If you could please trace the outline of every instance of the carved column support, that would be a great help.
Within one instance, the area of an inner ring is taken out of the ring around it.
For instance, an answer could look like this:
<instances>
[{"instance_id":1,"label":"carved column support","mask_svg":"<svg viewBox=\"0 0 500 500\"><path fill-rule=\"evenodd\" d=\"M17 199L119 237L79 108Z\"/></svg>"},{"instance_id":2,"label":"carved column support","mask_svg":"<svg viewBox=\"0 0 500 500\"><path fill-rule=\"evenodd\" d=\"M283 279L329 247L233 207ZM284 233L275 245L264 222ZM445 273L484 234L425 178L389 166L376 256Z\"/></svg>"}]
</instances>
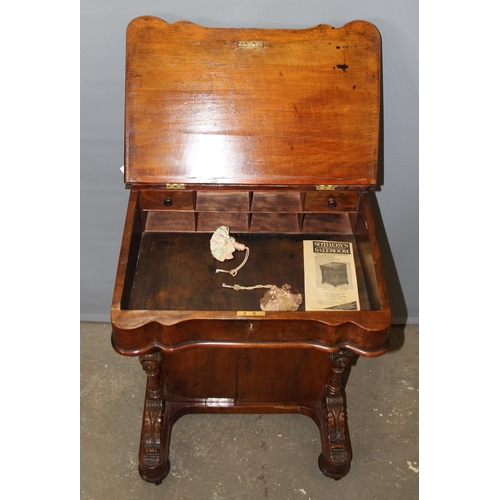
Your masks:
<instances>
[{"instance_id":1,"label":"carved column support","mask_svg":"<svg viewBox=\"0 0 500 500\"><path fill-rule=\"evenodd\" d=\"M163 361L163 357L160 351L154 351L154 352L145 354L140 356L139 357L142 366L148 377L147 382L147 396L151 399L158 399L162 398L163 388L159 375L161 365Z\"/></svg>"},{"instance_id":2,"label":"carved column support","mask_svg":"<svg viewBox=\"0 0 500 500\"><path fill-rule=\"evenodd\" d=\"M325 388L324 416L326 428L326 445L320 458L320 467L324 474L339 480L349 471L351 459L351 450L346 417L345 388L354 356L351 351L344 349L328 354L332 368L332 374Z\"/></svg>"},{"instance_id":3,"label":"carved column support","mask_svg":"<svg viewBox=\"0 0 500 500\"><path fill-rule=\"evenodd\" d=\"M168 463L162 463L166 460L164 459L161 447L162 431L164 416L163 385L160 379L160 369L164 358L159 350L139 356L139 359L144 370L147 375L147 379L145 403L141 441L141 446L139 454L139 470L143 478L148 481L159 483L164 476L168 473Z\"/></svg>"},{"instance_id":4,"label":"carved column support","mask_svg":"<svg viewBox=\"0 0 500 500\"><path fill-rule=\"evenodd\" d=\"M329 357L333 372L326 388L326 397L336 398L342 395L350 370L354 355L351 351L345 349L329 354Z\"/></svg>"}]
</instances>

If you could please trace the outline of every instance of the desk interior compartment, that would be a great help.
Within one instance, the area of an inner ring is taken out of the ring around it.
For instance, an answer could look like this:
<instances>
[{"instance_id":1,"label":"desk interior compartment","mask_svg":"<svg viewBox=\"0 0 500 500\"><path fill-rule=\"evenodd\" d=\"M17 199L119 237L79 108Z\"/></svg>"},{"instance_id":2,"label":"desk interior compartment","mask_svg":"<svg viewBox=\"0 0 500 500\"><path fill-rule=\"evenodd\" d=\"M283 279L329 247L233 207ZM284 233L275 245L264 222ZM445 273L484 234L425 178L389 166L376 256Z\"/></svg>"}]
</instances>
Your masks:
<instances>
[{"instance_id":1,"label":"desk interior compartment","mask_svg":"<svg viewBox=\"0 0 500 500\"><path fill-rule=\"evenodd\" d=\"M357 211L330 213L292 213L202 212L197 215L199 231L195 231L195 212L175 212L161 211L150 213L145 224L138 194L132 192L129 210L132 235L127 251L129 255L127 276L124 280L124 291L121 305L124 310L160 310L233 311L258 309L259 301L265 290L238 291L222 288L222 283L250 286L260 284L274 284L281 286L286 283L304 293L303 240L312 239L347 241L353 243L361 310L377 310L382 308L372 248L373 236L370 240L370 227L373 221L364 208L371 207L368 194L358 195L364 200L354 205ZM220 263L210 254L210 238L213 231L225 221L231 229L231 235L250 249L248 261L235 277L222 273L216 273L216 269L230 270L242 263L245 253L236 251L232 259ZM173 229L184 224L190 226L186 232ZM160 219L166 216L172 218L164 226ZM302 216L303 231L299 230ZM305 311L303 303L298 311Z\"/></svg>"}]
</instances>

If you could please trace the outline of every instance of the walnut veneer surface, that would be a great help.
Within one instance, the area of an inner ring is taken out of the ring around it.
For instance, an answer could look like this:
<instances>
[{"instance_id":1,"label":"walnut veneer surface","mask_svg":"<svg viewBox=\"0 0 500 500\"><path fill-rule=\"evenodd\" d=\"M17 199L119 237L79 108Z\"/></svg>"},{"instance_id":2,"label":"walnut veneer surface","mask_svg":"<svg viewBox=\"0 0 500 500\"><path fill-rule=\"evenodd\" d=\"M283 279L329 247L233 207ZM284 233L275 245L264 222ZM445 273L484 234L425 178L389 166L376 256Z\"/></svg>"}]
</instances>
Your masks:
<instances>
[{"instance_id":1,"label":"walnut veneer surface","mask_svg":"<svg viewBox=\"0 0 500 500\"><path fill-rule=\"evenodd\" d=\"M206 28L187 22L167 23L152 16L133 20L127 31L125 160L125 181L132 183L218 183L264 185L328 183L334 180L340 184L376 184L378 164L380 95L380 35L371 23L354 21L338 29L326 25L300 30Z\"/></svg>"}]
</instances>

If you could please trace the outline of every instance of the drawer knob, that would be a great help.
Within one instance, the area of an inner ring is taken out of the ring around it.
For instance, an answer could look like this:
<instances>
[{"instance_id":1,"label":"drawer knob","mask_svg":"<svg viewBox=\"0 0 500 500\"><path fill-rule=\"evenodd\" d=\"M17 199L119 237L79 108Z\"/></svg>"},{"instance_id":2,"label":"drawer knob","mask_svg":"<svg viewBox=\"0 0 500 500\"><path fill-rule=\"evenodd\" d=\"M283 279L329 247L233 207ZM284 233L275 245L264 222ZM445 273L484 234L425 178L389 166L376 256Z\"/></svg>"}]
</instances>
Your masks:
<instances>
[{"instance_id":1,"label":"drawer knob","mask_svg":"<svg viewBox=\"0 0 500 500\"><path fill-rule=\"evenodd\" d=\"M335 198L329 198L328 201L328 207L332 209L335 208L336 208L337 204L337 200L336 202Z\"/></svg>"},{"instance_id":2,"label":"drawer knob","mask_svg":"<svg viewBox=\"0 0 500 500\"><path fill-rule=\"evenodd\" d=\"M164 200L164 205L168 207L172 206L173 205L173 201L172 197L166 197Z\"/></svg>"}]
</instances>

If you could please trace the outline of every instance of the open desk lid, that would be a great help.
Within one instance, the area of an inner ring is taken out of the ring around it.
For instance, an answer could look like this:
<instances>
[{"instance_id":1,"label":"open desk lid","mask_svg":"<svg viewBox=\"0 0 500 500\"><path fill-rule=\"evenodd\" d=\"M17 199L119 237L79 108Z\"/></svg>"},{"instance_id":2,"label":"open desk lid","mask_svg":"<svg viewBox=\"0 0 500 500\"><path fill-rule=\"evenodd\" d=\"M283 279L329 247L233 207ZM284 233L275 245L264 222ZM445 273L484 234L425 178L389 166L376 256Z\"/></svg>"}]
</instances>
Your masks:
<instances>
[{"instance_id":1,"label":"open desk lid","mask_svg":"<svg viewBox=\"0 0 500 500\"><path fill-rule=\"evenodd\" d=\"M125 126L125 183L171 183L233 185L308 185L313 184L372 185L377 183L380 109L380 34L373 25L364 21L353 21L340 28L322 25L306 29L250 29L206 28L184 21L170 24L158 18L146 16L132 20L127 30Z\"/></svg>"}]
</instances>

